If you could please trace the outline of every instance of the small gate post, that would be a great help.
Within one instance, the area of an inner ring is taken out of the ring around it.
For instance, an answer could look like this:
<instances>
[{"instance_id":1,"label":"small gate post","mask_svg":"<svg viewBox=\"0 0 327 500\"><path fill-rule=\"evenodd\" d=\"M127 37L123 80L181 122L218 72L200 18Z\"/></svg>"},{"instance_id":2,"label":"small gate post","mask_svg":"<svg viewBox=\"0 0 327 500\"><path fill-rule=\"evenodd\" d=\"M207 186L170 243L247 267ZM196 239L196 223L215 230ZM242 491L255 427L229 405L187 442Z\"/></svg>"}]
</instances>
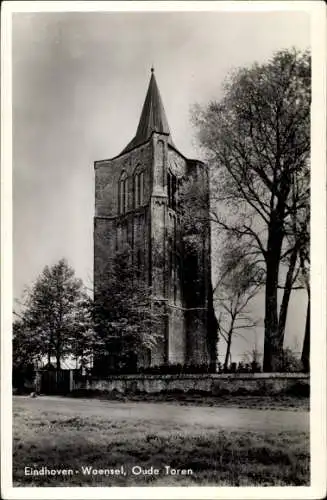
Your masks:
<instances>
[{"instance_id":1,"label":"small gate post","mask_svg":"<svg viewBox=\"0 0 327 500\"><path fill-rule=\"evenodd\" d=\"M74 372L71 368L70 372L69 389L70 392L72 392L74 388Z\"/></svg>"},{"instance_id":2,"label":"small gate post","mask_svg":"<svg viewBox=\"0 0 327 500\"><path fill-rule=\"evenodd\" d=\"M42 374L40 370L37 370L35 374L35 382L34 380L35 388L35 392L39 394L41 391L41 382Z\"/></svg>"}]
</instances>

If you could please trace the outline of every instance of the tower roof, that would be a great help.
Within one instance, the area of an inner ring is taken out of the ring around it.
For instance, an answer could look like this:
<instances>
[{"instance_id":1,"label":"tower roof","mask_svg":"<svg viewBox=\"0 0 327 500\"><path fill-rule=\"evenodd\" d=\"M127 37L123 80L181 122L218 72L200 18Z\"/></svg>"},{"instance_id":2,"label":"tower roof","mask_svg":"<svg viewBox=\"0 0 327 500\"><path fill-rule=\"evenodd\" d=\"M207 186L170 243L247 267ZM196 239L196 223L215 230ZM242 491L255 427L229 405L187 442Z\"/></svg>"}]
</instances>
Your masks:
<instances>
[{"instance_id":1,"label":"tower roof","mask_svg":"<svg viewBox=\"0 0 327 500\"><path fill-rule=\"evenodd\" d=\"M147 141L153 132L163 133L168 135L168 141L173 147L174 145L171 136L167 119L154 73L154 69L152 66L151 71L151 76L148 89L144 103L135 137L132 140L125 148L122 152L126 152Z\"/></svg>"}]
</instances>

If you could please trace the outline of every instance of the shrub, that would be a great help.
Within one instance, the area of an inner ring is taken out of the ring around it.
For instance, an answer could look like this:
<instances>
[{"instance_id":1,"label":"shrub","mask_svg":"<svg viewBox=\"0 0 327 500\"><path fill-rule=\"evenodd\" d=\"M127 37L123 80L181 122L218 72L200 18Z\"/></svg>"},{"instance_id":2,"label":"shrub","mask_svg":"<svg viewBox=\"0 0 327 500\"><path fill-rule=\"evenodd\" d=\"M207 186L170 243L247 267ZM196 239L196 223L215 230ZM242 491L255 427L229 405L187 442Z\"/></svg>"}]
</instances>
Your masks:
<instances>
[{"instance_id":1,"label":"shrub","mask_svg":"<svg viewBox=\"0 0 327 500\"><path fill-rule=\"evenodd\" d=\"M184 365L180 363L166 363L161 365L148 367L140 367L136 368L131 366L124 366L113 368L103 368L100 372L99 369L92 371L93 376L102 377L107 377L113 375L142 374L163 375L170 374L174 375L183 374L190 374L213 373L217 372L215 363L207 364L188 364Z\"/></svg>"},{"instance_id":2,"label":"shrub","mask_svg":"<svg viewBox=\"0 0 327 500\"><path fill-rule=\"evenodd\" d=\"M287 390L286 388L285 394L292 396L301 397L309 397L310 395L310 386L308 382L298 381L295 382L295 383L291 385Z\"/></svg>"},{"instance_id":3,"label":"shrub","mask_svg":"<svg viewBox=\"0 0 327 500\"><path fill-rule=\"evenodd\" d=\"M282 350L282 351L277 369L278 371L283 372L299 372L303 371L303 366L301 361L292 350L288 347L287 347Z\"/></svg>"}]
</instances>

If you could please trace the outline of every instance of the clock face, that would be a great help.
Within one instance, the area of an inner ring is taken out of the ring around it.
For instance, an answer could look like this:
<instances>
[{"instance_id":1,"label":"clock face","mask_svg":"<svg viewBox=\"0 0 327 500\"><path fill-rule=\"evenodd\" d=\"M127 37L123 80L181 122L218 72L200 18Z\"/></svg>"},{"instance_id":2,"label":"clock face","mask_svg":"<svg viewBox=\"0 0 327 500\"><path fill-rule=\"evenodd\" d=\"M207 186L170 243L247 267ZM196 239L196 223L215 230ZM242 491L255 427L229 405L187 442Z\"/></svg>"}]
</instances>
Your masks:
<instances>
[{"instance_id":1,"label":"clock face","mask_svg":"<svg viewBox=\"0 0 327 500\"><path fill-rule=\"evenodd\" d=\"M185 171L185 160L182 158L174 154L170 156L169 161L169 167L172 173L177 177L181 177L184 175Z\"/></svg>"}]
</instances>

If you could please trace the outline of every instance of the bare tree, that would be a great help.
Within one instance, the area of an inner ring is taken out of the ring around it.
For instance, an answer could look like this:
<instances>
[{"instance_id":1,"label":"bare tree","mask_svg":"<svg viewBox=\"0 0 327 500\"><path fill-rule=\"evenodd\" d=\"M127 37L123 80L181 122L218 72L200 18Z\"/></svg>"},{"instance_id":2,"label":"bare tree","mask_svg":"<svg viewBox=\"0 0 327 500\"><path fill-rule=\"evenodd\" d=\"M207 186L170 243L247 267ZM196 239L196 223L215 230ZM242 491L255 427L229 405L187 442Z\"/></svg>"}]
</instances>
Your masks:
<instances>
[{"instance_id":1,"label":"bare tree","mask_svg":"<svg viewBox=\"0 0 327 500\"><path fill-rule=\"evenodd\" d=\"M258 321L254 320L248 305L256 295L262 284L262 272L255 263L251 262L251 259L243 254L241 247L230 246L226 245L224 252L221 270L221 277L216 288L216 305L220 311L218 326L220 336L226 341L226 353L223 368L226 372L231 354L232 338L237 335L242 336L245 330L252 330L258 325Z\"/></svg>"},{"instance_id":2,"label":"bare tree","mask_svg":"<svg viewBox=\"0 0 327 500\"><path fill-rule=\"evenodd\" d=\"M288 306L292 290L307 289L309 297L309 273L310 259L309 254L310 236L309 232L310 222L310 177L309 162L303 168L301 172L293 176L290 195L292 208L289 216L285 221L285 237L287 249L284 253L282 264L287 264L287 272L284 285L279 287L283 289L283 296L279 314L279 334L280 350L283 346Z\"/></svg>"},{"instance_id":3,"label":"bare tree","mask_svg":"<svg viewBox=\"0 0 327 500\"><path fill-rule=\"evenodd\" d=\"M197 107L194 114L194 121L198 129L200 143L204 149L211 168L213 189L212 206L219 209L212 212L212 218L221 229L233 235L234 239L242 242L246 248L247 254L251 254L265 270L265 322L264 371L274 371L277 366L283 340L290 289L295 274L291 271L285 286L286 294L281 315L282 322L279 328L278 296L280 268L284 259L294 251L286 237L291 231L291 220L307 202L309 189L307 182L300 183L308 169L308 161L310 149L310 97L311 85L310 58L308 52L300 53L294 50L278 52L268 63L238 70L230 76L225 85L225 95L221 102L212 102L204 109ZM297 248L290 265L299 258ZM296 180L297 190L292 189Z\"/></svg>"}]
</instances>

